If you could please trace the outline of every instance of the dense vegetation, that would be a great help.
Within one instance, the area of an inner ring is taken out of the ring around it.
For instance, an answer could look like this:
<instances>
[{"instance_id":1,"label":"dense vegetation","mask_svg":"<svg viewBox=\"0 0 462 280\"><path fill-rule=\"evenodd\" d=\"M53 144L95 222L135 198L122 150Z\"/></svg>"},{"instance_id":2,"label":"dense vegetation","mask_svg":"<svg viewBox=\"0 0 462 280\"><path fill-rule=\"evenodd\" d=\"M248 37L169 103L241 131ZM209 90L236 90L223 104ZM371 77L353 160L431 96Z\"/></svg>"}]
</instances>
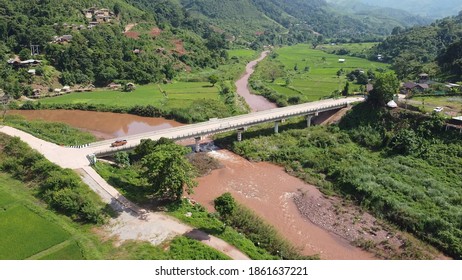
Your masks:
<instances>
[{"instance_id":1,"label":"dense vegetation","mask_svg":"<svg viewBox=\"0 0 462 280\"><path fill-rule=\"evenodd\" d=\"M106 216L104 209L105 206L93 192L85 185L81 181L79 177L74 171L67 169L63 169L45 159L45 158L16 137L12 138L0 133L0 170L8 173L18 180L25 182L30 182L36 191L36 195L55 210L69 216L74 220L86 223L102 223Z\"/></svg>"},{"instance_id":2,"label":"dense vegetation","mask_svg":"<svg viewBox=\"0 0 462 280\"><path fill-rule=\"evenodd\" d=\"M460 15L435 21L430 25L422 27L414 27L406 29L396 28L392 35L379 44L373 52L374 55L381 54L384 60L392 63L394 69L401 79L416 79L418 74L424 72L430 74L431 78L449 79L454 82L461 80L460 61L461 57L460 48L462 37L462 15Z\"/></svg>"},{"instance_id":3,"label":"dense vegetation","mask_svg":"<svg viewBox=\"0 0 462 280\"><path fill-rule=\"evenodd\" d=\"M409 17L403 17L394 13L389 13L389 18L384 18L383 14L367 14L367 16L361 16L345 13L345 9L335 9L322 0L298 0L294 1L280 0L252 0L224 1L220 2L208 0L182 0L183 7L193 16L203 19L213 24L237 37L243 36L247 40L252 39L259 35L252 46L260 46L266 44L290 44L312 40L322 40L328 38L338 40L373 40L390 33L394 26L406 26L410 21ZM392 18L395 24L389 23ZM316 34L322 34L319 38Z\"/></svg>"},{"instance_id":4,"label":"dense vegetation","mask_svg":"<svg viewBox=\"0 0 462 280\"><path fill-rule=\"evenodd\" d=\"M32 95L32 88L53 89L59 82L63 85L86 84L94 84L98 86L105 86L113 81L125 82L130 81L142 84L153 82L169 81L180 72L192 68L217 67L223 60L227 53L221 49L226 48L225 40L208 26L204 25L204 31L198 34L180 26L176 27L157 19L151 11L144 12L122 1L117 0L87 1L68 1L47 0L39 5L35 2L3 0L0 4L0 56L3 61L0 65L1 86L9 95L17 98L21 95ZM82 11L94 5L100 8L106 7L117 13L110 23L102 23L92 28L87 28L88 23ZM39 54L32 57L42 62L35 68L36 77L27 73L28 67L16 68L6 64L6 60L17 54L22 61L31 58L30 43L39 47ZM142 22L140 30L131 36L124 33L125 24L132 22ZM53 36L72 35L70 42L52 44ZM160 24L163 29L157 29L159 34L153 32Z\"/></svg>"},{"instance_id":5,"label":"dense vegetation","mask_svg":"<svg viewBox=\"0 0 462 280\"><path fill-rule=\"evenodd\" d=\"M342 120L339 127L316 127L311 129L291 130L272 136L263 136L241 142L237 142L232 145L233 150L251 159L271 161L285 166L287 171L319 187L326 193L338 193L350 198L379 217L387 219L408 231L438 247L447 254L458 259L462 258L462 211L461 207L462 187L460 179L462 175L460 168L462 143L457 132L444 131L443 120L437 115L425 116L405 111L387 111L371 108L369 104L363 104L358 106Z\"/></svg>"}]
</instances>

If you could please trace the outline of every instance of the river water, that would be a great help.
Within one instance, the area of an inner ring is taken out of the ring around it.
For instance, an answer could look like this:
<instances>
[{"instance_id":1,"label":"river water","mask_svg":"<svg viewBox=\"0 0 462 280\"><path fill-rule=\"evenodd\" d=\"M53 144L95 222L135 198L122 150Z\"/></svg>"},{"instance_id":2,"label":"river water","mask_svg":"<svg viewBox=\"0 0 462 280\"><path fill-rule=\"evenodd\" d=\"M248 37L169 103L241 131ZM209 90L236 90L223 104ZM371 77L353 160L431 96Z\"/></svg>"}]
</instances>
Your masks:
<instances>
[{"instance_id":1,"label":"river water","mask_svg":"<svg viewBox=\"0 0 462 280\"><path fill-rule=\"evenodd\" d=\"M103 139L109 139L169 128L183 125L181 123L163 118L157 118L143 117L127 114L73 110L10 110L7 114L18 114L23 116L29 120L35 120L40 119L50 121L62 122L74 127L93 133L97 137Z\"/></svg>"},{"instance_id":2,"label":"river water","mask_svg":"<svg viewBox=\"0 0 462 280\"><path fill-rule=\"evenodd\" d=\"M269 54L269 51L265 51L261 53L259 58L247 64L246 68L246 72L235 84L237 89L237 93L244 98L246 102L250 107L253 112L266 110L276 108L276 104L272 103L262 96L258 95L251 94L248 85L249 78L253 74L255 70L255 66Z\"/></svg>"},{"instance_id":3,"label":"river water","mask_svg":"<svg viewBox=\"0 0 462 280\"><path fill-rule=\"evenodd\" d=\"M203 205L210 211L214 211L213 200L225 192L230 192L237 201L251 209L273 226L285 237L300 249L307 255L319 254L322 259L374 259L371 254L351 245L344 239L312 223L300 214L293 200L293 196L300 191L308 193L312 196L323 196L317 188L287 174L281 167L265 162L255 163L249 161L226 150L210 151L209 155L218 159L225 167L213 171L208 175L198 179L199 185L194 191L195 192L191 197Z\"/></svg>"}]
</instances>

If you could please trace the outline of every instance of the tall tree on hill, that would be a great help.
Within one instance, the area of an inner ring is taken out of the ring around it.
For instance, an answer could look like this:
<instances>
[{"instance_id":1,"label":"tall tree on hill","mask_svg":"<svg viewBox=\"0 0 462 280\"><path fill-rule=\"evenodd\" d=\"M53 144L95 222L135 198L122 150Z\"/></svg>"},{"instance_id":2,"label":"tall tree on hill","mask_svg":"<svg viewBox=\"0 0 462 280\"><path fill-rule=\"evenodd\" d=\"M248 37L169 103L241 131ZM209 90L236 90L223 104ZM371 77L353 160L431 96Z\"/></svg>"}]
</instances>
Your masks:
<instances>
[{"instance_id":1,"label":"tall tree on hill","mask_svg":"<svg viewBox=\"0 0 462 280\"><path fill-rule=\"evenodd\" d=\"M377 73L376 79L374 83L374 87L369 96L369 101L376 105L383 106L388 102L393 99L394 94L396 94L398 90L399 86L399 81L396 75L392 72L388 72L384 73Z\"/></svg>"}]
</instances>

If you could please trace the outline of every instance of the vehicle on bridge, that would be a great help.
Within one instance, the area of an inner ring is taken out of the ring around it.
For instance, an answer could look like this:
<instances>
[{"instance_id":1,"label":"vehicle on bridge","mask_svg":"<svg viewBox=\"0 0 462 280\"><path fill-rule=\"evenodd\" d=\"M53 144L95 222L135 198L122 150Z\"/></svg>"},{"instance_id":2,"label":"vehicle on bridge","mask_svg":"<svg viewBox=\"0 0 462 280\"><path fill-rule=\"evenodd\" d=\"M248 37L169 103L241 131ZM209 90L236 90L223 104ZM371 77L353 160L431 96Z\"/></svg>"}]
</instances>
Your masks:
<instances>
[{"instance_id":1,"label":"vehicle on bridge","mask_svg":"<svg viewBox=\"0 0 462 280\"><path fill-rule=\"evenodd\" d=\"M127 144L127 140L118 140L116 141L112 143L111 142L111 147L119 147L124 145Z\"/></svg>"}]
</instances>

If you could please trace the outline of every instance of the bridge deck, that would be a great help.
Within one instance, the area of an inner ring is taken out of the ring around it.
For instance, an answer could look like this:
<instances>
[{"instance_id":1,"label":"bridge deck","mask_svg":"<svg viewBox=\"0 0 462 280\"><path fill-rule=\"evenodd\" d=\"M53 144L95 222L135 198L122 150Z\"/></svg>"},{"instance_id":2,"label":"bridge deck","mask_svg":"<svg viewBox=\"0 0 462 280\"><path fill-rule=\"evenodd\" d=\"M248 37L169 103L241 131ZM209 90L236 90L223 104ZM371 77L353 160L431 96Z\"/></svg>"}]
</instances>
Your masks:
<instances>
[{"instance_id":1,"label":"bridge deck","mask_svg":"<svg viewBox=\"0 0 462 280\"><path fill-rule=\"evenodd\" d=\"M92 143L86 149L97 155L107 154L111 154L117 151L132 149L138 145L142 139L148 139L157 140L163 137L174 140L178 140L203 136L247 127L258 124L278 121L292 117L314 115L317 113L328 111L344 107L351 103L364 101L363 97L350 97L348 98L323 100L286 107L273 109L220 119L216 119L205 122L145 133L123 137L128 142L124 146L116 148L110 148L110 144L117 139L113 139Z\"/></svg>"}]
</instances>

